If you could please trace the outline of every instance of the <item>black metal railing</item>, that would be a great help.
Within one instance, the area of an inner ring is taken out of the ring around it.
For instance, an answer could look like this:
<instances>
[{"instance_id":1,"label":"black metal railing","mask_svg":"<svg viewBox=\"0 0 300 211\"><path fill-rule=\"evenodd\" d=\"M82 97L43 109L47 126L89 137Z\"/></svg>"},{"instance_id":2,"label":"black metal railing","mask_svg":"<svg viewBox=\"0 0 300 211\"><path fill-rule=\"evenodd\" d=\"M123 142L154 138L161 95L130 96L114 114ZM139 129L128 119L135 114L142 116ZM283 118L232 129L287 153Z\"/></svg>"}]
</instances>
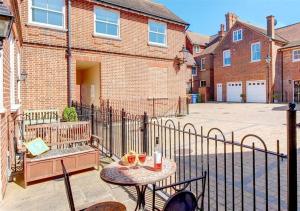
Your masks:
<instances>
[{"instance_id":1,"label":"black metal railing","mask_svg":"<svg viewBox=\"0 0 300 211\"><path fill-rule=\"evenodd\" d=\"M233 131L230 135L226 135L218 128L214 128L207 130L203 127L196 128L194 124L188 123L183 125L174 118L172 119L149 117L146 112L142 115L130 115L123 110L117 110L107 105L103 105L99 107L91 106L85 106L74 103L79 117L92 122L94 134L103 138L101 145L104 155L112 157L113 156L120 158L127 152L131 150L138 152L147 152L148 155L152 155L156 138L158 138L162 148L164 157L172 159L177 162L177 171L174 175L156 185L162 186L202 175L205 170L207 173L207 182L205 200L204 206L206 210L248 210L252 209L265 210L284 210L288 209L287 188L287 166L288 168L287 156L280 151L280 141L274 140L276 147L276 152L270 151L265 143L263 139L253 134L246 135L240 139L236 139ZM201 185L197 184L189 188L197 194L202 190ZM166 194L171 194L171 190L167 190Z\"/></svg>"}]
</instances>

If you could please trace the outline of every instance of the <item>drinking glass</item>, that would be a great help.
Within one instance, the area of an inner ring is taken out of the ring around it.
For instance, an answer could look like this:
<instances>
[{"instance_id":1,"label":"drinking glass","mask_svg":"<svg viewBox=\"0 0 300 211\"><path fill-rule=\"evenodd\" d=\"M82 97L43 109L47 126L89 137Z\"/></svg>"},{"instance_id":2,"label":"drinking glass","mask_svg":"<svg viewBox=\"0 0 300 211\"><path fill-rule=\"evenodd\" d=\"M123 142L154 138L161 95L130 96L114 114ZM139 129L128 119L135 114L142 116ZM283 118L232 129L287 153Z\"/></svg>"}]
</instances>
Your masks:
<instances>
[{"instance_id":1,"label":"drinking glass","mask_svg":"<svg viewBox=\"0 0 300 211\"><path fill-rule=\"evenodd\" d=\"M138 155L139 162L142 166L145 162L146 160L146 153L145 152L143 153Z\"/></svg>"},{"instance_id":2,"label":"drinking glass","mask_svg":"<svg viewBox=\"0 0 300 211\"><path fill-rule=\"evenodd\" d=\"M134 165L136 159L136 155L134 154L132 155L128 155L127 157L129 165L132 166Z\"/></svg>"}]
</instances>

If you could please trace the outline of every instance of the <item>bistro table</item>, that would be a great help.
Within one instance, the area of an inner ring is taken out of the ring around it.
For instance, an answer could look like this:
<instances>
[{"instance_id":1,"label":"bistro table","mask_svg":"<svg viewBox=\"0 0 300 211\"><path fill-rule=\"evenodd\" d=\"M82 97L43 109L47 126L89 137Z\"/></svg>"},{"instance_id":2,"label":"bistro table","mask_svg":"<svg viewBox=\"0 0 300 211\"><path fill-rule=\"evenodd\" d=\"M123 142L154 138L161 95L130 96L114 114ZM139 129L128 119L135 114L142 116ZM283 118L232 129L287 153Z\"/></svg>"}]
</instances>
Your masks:
<instances>
[{"instance_id":1,"label":"bistro table","mask_svg":"<svg viewBox=\"0 0 300 211\"><path fill-rule=\"evenodd\" d=\"M140 166L128 166L122 165L122 161L114 162L103 168L100 174L102 180L111 184L123 186L135 186L137 194L137 204L135 210L144 210L145 206L145 192L148 184L153 184L160 181L165 179L175 173L176 169L176 163L171 160L163 158L162 163L162 170L158 171L153 170L153 166L154 162L152 157L147 157L145 163Z\"/></svg>"}]
</instances>

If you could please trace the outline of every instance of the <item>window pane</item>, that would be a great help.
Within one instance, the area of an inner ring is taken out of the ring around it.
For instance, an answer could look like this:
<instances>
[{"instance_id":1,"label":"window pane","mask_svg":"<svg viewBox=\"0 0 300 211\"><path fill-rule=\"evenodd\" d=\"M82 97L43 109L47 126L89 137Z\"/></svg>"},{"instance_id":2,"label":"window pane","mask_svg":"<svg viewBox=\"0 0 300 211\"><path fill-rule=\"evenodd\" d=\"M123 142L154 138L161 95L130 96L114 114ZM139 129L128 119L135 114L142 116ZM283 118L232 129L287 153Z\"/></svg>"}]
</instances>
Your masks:
<instances>
[{"instance_id":1,"label":"window pane","mask_svg":"<svg viewBox=\"0 0 300 211\"><path fill-rule=\"evenodd\" d=\"M165 44L165 36L161 34L157 34L157 42L163 44Z\"/></svg>"},{"instance_id":2,"label":"window pane","mask_svg":"<svg viewBox=\"0 0 300 211\"><path fill-rule=\"evenodd\" d=\"M99 20L106 21L106 14L105 10L98 8L96 10L95 8L96 19Z\"/></svg>"},{"instance_id":3,"label":"window pane","mask_svg":"<svg viewBox=\"0 0 300 211\"><path fill-rule=\"evenodd\" d=\"M166 29L166 26L163 24L158 23L154 22L149 22L150 30L150 31L162 33L165 33Z\"/></svg>"},{"instance_id":4,"label":"window pane","mask_svg":"<svg viewBox=\"0 0 300 211\"><path fill-rule=\"evenodd\" d=\"M118 34L118 29L117 25L109 24L107 24L107 34L117 36Z\"/></svg>"},{"instance_id":5,"label":"window pane","mask_svg":"<svg viewBox=\"0 0 300 211\"><path fill-rule=\"evenodd\" d=\"M47 23L47 12L43 10L35 9L33 7L32 12L32 20L36 22L43 23Z\"/></svg>"},{"instance_id":6,"label":"window pane","mask_svg":"<svg viewBox=\"0 0 300 211\"><path fill-rule=\"evenodd\" d=\"M63 5L63 1L61 0L48 0L48 8L49 10L53 10L62 12Z\"/></svg>"},{"instance_id":7,"label":"window pane","mask_svg":"<svg viewBox=\"0 0 300 211\"><path fill-rule=\"evenodd\" d=\"M97 33L101 33L106 34L106 24L102 22L96 22L96 31Z\"/></svg>"},{"instance_id":8,"label":"window pane","mask_svg":"<svg viewBox=\"0 0 300 211\"><path fill-rule=\"evenodd\" d=\"M149 34L149 38L150 42L157 42L156 33L150 32Z\"/></svg>"},{"instance_id":9,"label":"window pane","mask_svg":"<svg viewBox=\"0 0 300 211\"><path fill-rule=\"evenodd\" d=\"M32 0L32 6L39 7L47 9L47 0Z\"/></svg>"},{"instance_id":10,"label":"window pane","mask_svg":"<svg viewBox=\"0 0 300 211\"><path fill-rule=\"evenodd\" d=\"M117 13L109 12L107 12L107 15L106 20L112 23L113 23L117 24L118 22L118 17L119 17Z\"/></svg>"},{"instance_id":11,"label":"window pane","mask_svg":"<svg viewBox=\"0 0 300 211\"><path fill-rule=\"evenodd\" d=\"M95 11L96 15L96 19L99 20L106 22L116 23L117 25L119 18L119 14L114 12L99 8L98 7Z\"/></svg>"},{"instance_id":12,"label":"window pane","mask_svg":"<svg viewBox=\"0 0 300 211\"><path fill-rule=\"evenodd\" d=\"M61 13L52 12L48 12L48 24L60 26L63 26L63 17Z\"/></svg>"}]
</instances>

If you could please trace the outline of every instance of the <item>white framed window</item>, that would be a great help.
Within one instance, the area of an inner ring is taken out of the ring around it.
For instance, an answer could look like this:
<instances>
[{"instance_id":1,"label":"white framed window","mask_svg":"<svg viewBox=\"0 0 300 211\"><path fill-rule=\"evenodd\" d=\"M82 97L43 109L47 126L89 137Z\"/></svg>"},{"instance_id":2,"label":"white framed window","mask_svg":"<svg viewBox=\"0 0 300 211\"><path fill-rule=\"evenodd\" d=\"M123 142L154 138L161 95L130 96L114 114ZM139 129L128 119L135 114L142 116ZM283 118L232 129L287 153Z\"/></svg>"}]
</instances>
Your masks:
<instances>
[{"instance_id":1,"label":"white framed window","mask_svg":"<svg viewBox=\"0 0 300 211\"><path fill-rule=\"evenodd\" d=\"M192 76L197 76L197 68L193 66L192 69Z\"/></svg>"},{"instance_id":2,"label":"white framed window","mask_svg":"<svg viewBox=\"0 0 300 211\"><path fill-rule=\"evenodd\" d=\"M200 87L206 87L206 81L205 80L201 80L200 83Z\"/></svg>"},{"instance_id":3,"label":"white framed window","mask_svg":"<svg viewBox=\"0 0 300 211\"><path fill-rule=\"evenodd\" d=\"M200 68L201 70L205 70L205 58L201 58L200 63Z\"/></svg>"},{"instance_id":4,"label":"white framed window","mask_svg":"<svg viewBox=\"0 0 300 211\"><path fill-rule=\"evenodd\" d=\"M251 62L256 62L261 60L261 46L260 42L255 42L257 43L252 43L251 46Z\"/></svg>"},{"instance_id":5,"label":"white framed window","mask_svg":"<svg viewBox=\"0 0 300 211\"><path fill-rule=\"evenodd\" d=\"M164 23L151 20L149 20L148 25L148 40L149 44L163 46L167 46L167 24Z\"/></svg>"},{"instance_id":6,"label":"white framed window","mask_svg":"<svg viewBox=\"0 0 300 211\"><path fill-rule=\"evenodd\" d=\"M63 0L29 0L29 21L30 23L48 27L63 29L65 28L65 1Z\"/></svg>"},{"instance_id":7,"label":"white framed window","mask_svg":"<svg viewBox=\"0 0 300 211\"><path fill-rule=\"evenodd\" d=\"M297 50L293 50L292 53L292 60L293 62L297 62L300 61L300 49L295 49Z\"/></svg>"},{"instance_id":8,"label":"white framed window","mask_svg":"<svg viewBox=\"0 0 300 211\"><path fill-rule=\"evenodd\" d=\"M194 45L194 49L195 53L200 53L200 46L198 45Z\"/></svg>"},{"instance_id":9,"label":"white framed window","mask_svg":"<svg viewBox=\"0 0 300 211\"><path fill-rule=\"evenodd\" d=\"M1 48L0 53L0 113L1 113L5 112L4 103L4 95L3 82L4 78L3 75L4 77L3 66L3 51Z\"/></svg>"},{"instance_id":10,"label":"white framed window","mask_svg":"<svg viewBox=\"0 0 300 211\"><path fill-rule=\"evenodd\" d=\"M233 42L237 42L242 40L243 38L243 30L242 29L238 29L238 30L233 31Z\"/></svg>"},{"instance_id":11,"label":"white framed window","mask_svg":"<svg viewBox=\"0 0 300 211\"><path fill-rule=\"evenodd\" d=\"M94 9L94 33L97 35L114 38L120 38L120 12L115 10L107 9L101 7L95 6Z\"/></svg>"},{"instance_id":12,"label":"white framed window","mask_svg":"<svg viewBox=\"0 0 300 211\"><path fill-rule=\"evenodd\" d=\"M223 53L223 66L231 66L231 51L229 50L224 50Z\"/></svg>"}]
</instances>

